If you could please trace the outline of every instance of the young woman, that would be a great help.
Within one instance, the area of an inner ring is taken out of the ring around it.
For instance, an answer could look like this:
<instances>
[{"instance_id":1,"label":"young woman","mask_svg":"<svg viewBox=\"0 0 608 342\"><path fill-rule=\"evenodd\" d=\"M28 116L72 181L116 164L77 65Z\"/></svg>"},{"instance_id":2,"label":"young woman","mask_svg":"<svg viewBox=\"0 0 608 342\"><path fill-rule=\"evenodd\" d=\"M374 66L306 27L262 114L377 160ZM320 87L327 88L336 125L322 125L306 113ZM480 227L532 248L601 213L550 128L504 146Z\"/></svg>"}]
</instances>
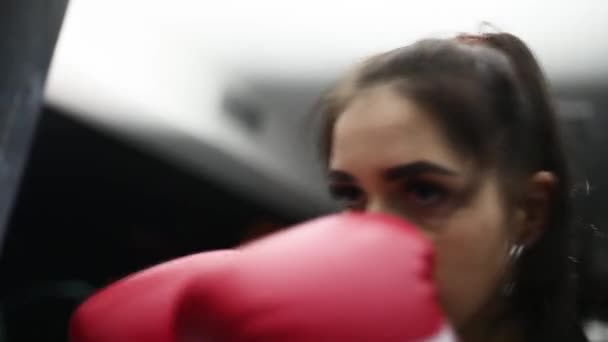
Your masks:
<instances>
[{"instance_id":1,"label":"young woman","mask_svg":"<svg viewBox=\"0 0 608 342\"><path fill-rule=\"evenodd\" d=\"M323 97L319 108L323 120L322 151L328 170L331 193L350 210L389 213L403 217L420 226L437 247L436 276L441 304L458 332L461 341L585 341L576 313L574 279L569 261L570 222L569 177L567 161L557 127L556 117L541 69L527 46L515 36L504 33L477 35L463 35L450 39L429 39L369 58L342 79Z\"/></svg>"}]
</instances>

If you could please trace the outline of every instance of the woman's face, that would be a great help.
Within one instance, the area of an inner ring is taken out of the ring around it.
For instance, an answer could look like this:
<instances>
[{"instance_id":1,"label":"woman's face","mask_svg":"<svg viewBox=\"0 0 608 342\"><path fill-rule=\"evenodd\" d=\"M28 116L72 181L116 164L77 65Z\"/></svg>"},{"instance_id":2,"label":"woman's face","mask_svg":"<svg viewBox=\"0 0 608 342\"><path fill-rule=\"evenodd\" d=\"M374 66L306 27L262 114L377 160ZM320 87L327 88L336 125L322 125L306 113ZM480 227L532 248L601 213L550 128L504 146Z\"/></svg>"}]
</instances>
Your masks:
<instances>
[{"instance_id":1,"label":"woman's face","mask_svg":"<svg viewBox=\"0 0 608 342\"><path fill-rule=\"evenodd\" d=\"M452 147L429 113L397 93L387 84L369 89L360 94L339 117L335 125L329 164L330 189L335 197L354 210L386 213L400 216L417 225L431 239L436 249L436 276L441 304L454 325L458 327L465 325L481 310L503 281L513 228L501 195L497 176L491 171L480 172L472 162Z\"/></svg>"}]
</instances>

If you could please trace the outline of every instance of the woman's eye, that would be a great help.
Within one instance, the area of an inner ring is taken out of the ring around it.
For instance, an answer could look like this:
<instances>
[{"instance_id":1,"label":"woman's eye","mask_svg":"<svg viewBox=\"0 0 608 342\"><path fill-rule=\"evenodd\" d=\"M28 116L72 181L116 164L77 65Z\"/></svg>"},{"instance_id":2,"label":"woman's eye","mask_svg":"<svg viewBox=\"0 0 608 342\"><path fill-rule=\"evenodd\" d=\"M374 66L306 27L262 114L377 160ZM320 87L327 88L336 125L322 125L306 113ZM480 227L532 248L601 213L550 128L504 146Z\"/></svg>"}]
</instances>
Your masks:
<instances>
[{"instance_id":1,"label":"woman's eye","mask_svg":"<svg viewBox=\"0 0 608 342\"><path fill-rule=\"evenodd\" d=\"M408 183L405 190L407 200L417 206L422 207L433 207L442 203L447 196L447 191L443 187L430 182L422 181Z\"/></svg>"},{"instance_id":2,"label":"woman's eye","mask_svg":"<svg viewBox=\"0 0 608 342\"><path fill-rule=\"evenodd\" d=\"M355 209L362 208L364 204L364 194L362 190L357 187L353 186L330 186L330 193L334 199L338 201L344 208L349 209Z\"/></svg>"}]
</instances>

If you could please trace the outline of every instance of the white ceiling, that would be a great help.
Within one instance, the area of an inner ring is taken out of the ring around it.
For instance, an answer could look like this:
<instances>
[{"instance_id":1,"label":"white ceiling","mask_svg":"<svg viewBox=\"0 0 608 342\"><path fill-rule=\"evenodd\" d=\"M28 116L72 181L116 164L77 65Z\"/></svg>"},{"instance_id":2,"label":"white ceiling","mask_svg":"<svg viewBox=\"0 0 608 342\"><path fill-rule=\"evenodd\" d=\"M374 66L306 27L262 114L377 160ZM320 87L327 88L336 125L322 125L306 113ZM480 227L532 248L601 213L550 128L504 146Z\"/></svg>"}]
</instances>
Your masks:
<instances>
[{"instance_id":1,"label":"white ceiling","mask_svg":"<svg viewBox=\"0 0 608 342\"><path fill-rule=\"evenodd\" d=\"M604 37L608 29L608 2L602 0L482 1L463 0L459 1L394 1L380 0L338 1L316 0L300 1L260 0L190 1L184 0L162 1L109 0L101 1L73 0L67 18L78 26L80 44L73 44L72 49L90 44L102 36L113 41L113 47L127 51L155 44L159 45L159 53L169 54L166 49L176 48L188 53L205 54L228 67L236 67L261 73L305 75L309 72L341 67L343 62L372 52L403 45L423 37L475 31L481 22L488 21L502 29L518 34L531 44L553 74L575 77L595 77L598 70L608 71L608 60L603 56L608 50L608 40ZM163 45L169 40L173 41L171 45Z\"/></svg>"},{"instance_id":2,"label":"white ceiling","mask_svg":"<svg viewBox=\"0 0 608 342\"><path fill-rule=\"evenodd\" d=\"M605 36L608 31L608 2L603 0L572 0L450 1L393 1L381 0L337 1L319 0L297 1L265 0L252 1L240 0L209 1L181 0L164 1L124 0L72 0L66 22L69 39L61 49L66 51L62 58L90 57L101 49L119 50L127 54L137 50L153 51L170 63L177 63L184 54L193 54L202 59L210 60L228 70L286 77L306 76L310 73L341 69L345 63L370 53L403 45L424 37L476 31L482 21L487 21L502 29L519 35L531 45L553 76L586 80L608 76L608 40Z\"/></svg>"}]
</instances>

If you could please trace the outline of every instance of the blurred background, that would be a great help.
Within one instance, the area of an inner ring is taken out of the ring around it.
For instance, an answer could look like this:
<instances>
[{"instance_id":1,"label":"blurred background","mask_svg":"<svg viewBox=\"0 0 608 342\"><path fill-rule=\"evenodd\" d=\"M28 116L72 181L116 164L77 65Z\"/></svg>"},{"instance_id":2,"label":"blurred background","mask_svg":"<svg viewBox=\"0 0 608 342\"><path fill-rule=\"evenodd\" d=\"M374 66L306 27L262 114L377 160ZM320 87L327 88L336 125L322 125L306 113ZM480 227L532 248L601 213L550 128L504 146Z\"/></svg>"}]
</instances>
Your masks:
<instances>
[{"instance_id":1,"label":"blurred background","mask_svg":"<svg viewBox=\"0 0 608 342\"><path fill-rule=\"evenodd\" d=\"M47 78L42 112L27 124L10 126L6 117L0 121L0 132L30 132L31 137L22 149L24 164L10 180L16 189L4 205L13 209L6 220L0 260L0 341L66 341L65 329L69 315L79 302L97 288L138 269L188 253L226 247L336 209L326 192L316 152L313 106L317 97L342 71L368 55L411 43L420 38L449 36L463 32L476 32L484 21L524 38L538 56L550 79L577 166L576 198L578 231L575 239L580 253L572 258L580 265L582 313L589 318L588 334L596 341L604 340L602 321L608 320L608 214L603 205L608 199L608 159L604 155L608 125L608 2L602 0L560 1L270 1L199 1L71 0L67 8ZM32 8L23 15L51 13ZM0 169L10 167L10 157Z\"/></svg>"}]
</instances>

